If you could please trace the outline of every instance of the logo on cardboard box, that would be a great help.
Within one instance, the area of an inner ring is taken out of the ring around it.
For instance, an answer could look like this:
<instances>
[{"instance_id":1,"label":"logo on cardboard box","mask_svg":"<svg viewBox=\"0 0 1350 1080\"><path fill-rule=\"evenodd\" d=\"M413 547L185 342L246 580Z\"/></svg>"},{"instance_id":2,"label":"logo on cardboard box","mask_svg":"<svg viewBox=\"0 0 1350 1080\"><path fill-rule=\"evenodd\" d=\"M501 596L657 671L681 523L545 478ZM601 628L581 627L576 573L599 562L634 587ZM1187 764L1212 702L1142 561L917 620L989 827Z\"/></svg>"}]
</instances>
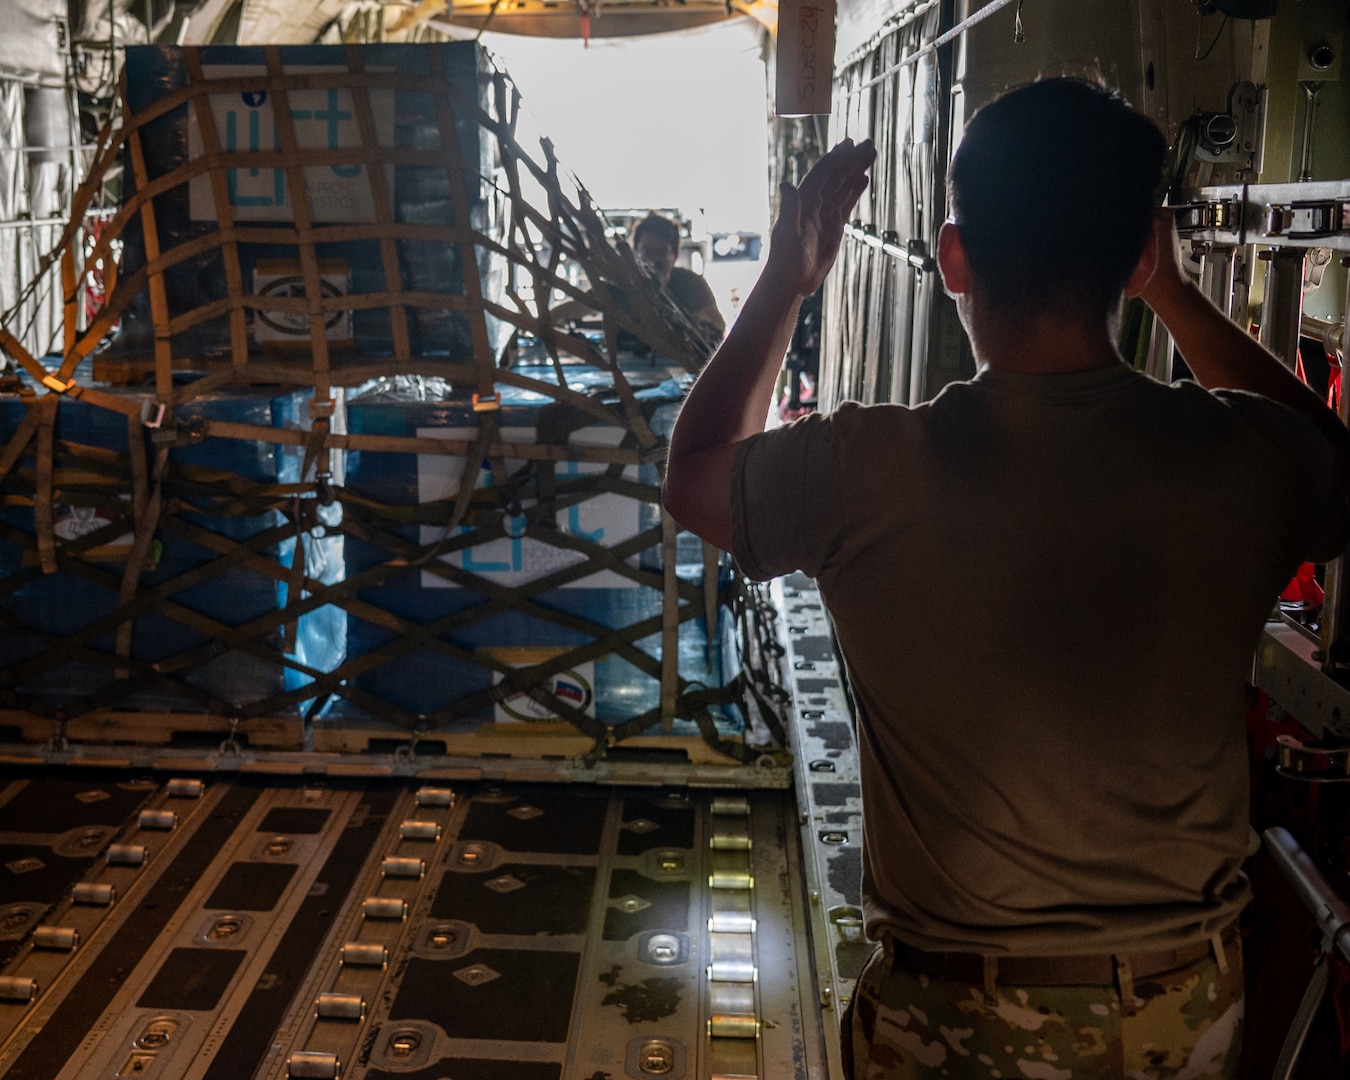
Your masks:
<instances>
[{"instance_id":1,"label":"logo on cardboard box","mask_svg":"<svg viewBox=\"0 0 1350 1080\"><path fill-rule=\"evenodd\" d=\"M538 685L545 693L564 705L594 717L594 662L587 661L543 679ZM519 722L548 723L565 719L559 713L530 693L521 691L497 702L494 711L494 720L499 723ZM513 667L528 667L544 663L566 652L567 648L549 647L515 647L511 648L486 648L479 651ZM494 672L494 685L501 683L503 677L500 672Z\"/></svg>"},{"instance_id":2,"label":"logo on cardboard box","mask_svg":"<svg viewBox=\"0 0 1350 1080\"><path fill-rule=\"evenodd\" d=\"M207 80L258 76L258 87L241 92L209 95L212 112L223 150L228 153L267 153L281 150L281 139L275 120L275 98L265 90L269 76L264 65L205 65L202 71ZM298 149L357 149L363 146L351 89L339 87L322 89L289 89L286 98ZM357 160L303 168L304 189L313 222L355 223L375 221L373 197L366 165ZM224 169L230 211L235 221L295 221L295 211L285 167L260 166ZM372 88L368 93L375 132L382 145L392 145L395 111L394 90ZM199 221L219 220L209 172L189 180L190 218ZM328 65L286 65L287 74L345 73L347 69ZM189 124L189 159L200 157L205 152L198 124ZM386 191L393 192L393 166L386 166Z\"/></svg>"},{"instance_id":3,"label":"logo on cardboard box","mask_svg":"<svg viewBox=\"0 0 1350 1080\"><path fill-rule=\"evenodd\" d=\"M254 312L254 337L262 346L291 345L303 346L310 341L311 333L303 269L297 260L259 260L254 269L253 290L263 304ZM345 297L349 292L348 265L345 260L321 260L319 264L319 281L321 296L325 298ZM324 327L326 340L334 345L352 343L352 321L349 309L325 312ZM266 307L267 300L291 301L284 307Z\"/></svg>"}]
</instances>

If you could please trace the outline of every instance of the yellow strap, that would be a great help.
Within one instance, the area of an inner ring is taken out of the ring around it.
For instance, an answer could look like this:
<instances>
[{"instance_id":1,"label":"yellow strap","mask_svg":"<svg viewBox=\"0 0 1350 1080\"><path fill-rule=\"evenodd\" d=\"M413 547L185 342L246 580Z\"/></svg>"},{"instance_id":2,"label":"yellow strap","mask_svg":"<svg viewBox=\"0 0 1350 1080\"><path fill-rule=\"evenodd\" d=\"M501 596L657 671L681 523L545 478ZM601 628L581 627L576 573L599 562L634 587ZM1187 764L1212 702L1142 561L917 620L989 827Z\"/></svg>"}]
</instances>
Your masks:
<instances>
[{"instance_id":1,"label":"yellow strap","mask_svg":"<svg viewBox=\"0 0 1350 1080\"><path fill-rule=\"evenodd\" d=\"M147 564L155 531L158 526L163 500L163 480L168 458L168 446L160 446L156 453L152 477L152 487L143 512L135 518L134 543L126 564L119 594L119 606L125 610L136 597L140 576ZM126 658L131 654L133 624L132 616L118 625L115 647L117 657ZM127 678L129 669L118 669L117 678Z\"/></svg>"},{"instance_id":2,"label":"yellow strap","mask_svg":"<svg viewBox=\"0 0 1350 1080\"><path fill-rule=\"evenodd\" d=\"M41 413L34 405L30 405L22 421L0 455L0 479L4 478L18 461L27 445L37 431L40 423Z\"/></svg>"},{"instance_id":3,"label":"yellow strap","mask_svg":"<svg viewBox=\"0 0 1350 1080\"><path fill-rule=\"evenodd\" d=\"M38 412L36 479L35 502L34 507L36 536L41 567L44 574L53 574L58 570L53 516L54 428L59 398L46 394L31 406Z\"/></svg>"}]
</instances>

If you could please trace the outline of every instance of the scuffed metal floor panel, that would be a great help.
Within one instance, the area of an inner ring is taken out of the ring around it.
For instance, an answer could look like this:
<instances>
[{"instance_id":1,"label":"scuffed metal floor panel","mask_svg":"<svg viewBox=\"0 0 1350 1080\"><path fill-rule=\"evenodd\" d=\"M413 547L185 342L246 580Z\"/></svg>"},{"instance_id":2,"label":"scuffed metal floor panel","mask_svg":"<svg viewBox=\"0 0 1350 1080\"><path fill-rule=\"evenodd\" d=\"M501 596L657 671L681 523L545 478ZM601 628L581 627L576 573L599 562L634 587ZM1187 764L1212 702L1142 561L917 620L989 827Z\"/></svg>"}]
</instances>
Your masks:
<instances>
[{"instance_id":1,"label":"scuffed metal floor panel","mask_svg":"<svg viewBox=\"0 0 1350 1080\"><path fill-rule=\"evenodd\" d=\"M571 1080L751 1077L802 1078L827 1076L792 796L782 791L723 793L676 788L628 788L476 783L418 785L404 780L234 777L191 780L14 769L0 777L0 1073L16 1080L68 1080L88 1076L224 1080L301 1076L478 1080Z\"/></svg>"}]
</instances>

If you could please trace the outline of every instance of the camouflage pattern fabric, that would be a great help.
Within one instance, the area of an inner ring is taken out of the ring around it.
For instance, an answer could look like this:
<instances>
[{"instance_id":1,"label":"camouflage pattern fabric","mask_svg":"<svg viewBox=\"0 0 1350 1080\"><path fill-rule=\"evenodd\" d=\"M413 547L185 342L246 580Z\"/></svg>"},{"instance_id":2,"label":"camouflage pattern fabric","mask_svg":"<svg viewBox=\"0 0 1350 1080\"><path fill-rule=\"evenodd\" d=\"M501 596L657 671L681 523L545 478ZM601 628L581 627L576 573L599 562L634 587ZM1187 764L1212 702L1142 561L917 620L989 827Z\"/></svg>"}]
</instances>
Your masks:
<instances>
[{"instance_id":1,"label":"camouflage pattern fabric","mask_svg":"<svg viewBox=\"0 0 1350 1080\"><path fill-rule=\"evenodd\" d=\"M983 987L894 969L879 947L863 969L842 1026L846 1063L852 1049L852 1080L1229 1080L1236 1075L1243 1022L1243 979L1240 946L1229 946L1227 972L1221 974L1213 954L1173 972L1135 981L1136 1012L1122 1018L1117 988L1098 986L1035 987L997 986L996 1005L987 1005Z\"/></svg>"}]
</instances>

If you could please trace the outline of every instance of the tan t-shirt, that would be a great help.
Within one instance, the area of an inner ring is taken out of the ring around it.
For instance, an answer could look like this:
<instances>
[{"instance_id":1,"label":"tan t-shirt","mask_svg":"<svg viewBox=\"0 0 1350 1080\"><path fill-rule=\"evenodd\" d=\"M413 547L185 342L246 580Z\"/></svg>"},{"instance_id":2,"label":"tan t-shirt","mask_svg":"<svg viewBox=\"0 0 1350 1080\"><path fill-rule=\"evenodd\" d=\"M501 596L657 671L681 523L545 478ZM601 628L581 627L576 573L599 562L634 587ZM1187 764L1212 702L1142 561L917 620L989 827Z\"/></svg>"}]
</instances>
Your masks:
<instances>
[{"instance_id":1,"label":"tan t-shirt","mask_svg":"<svg viewBox=\"0 0 1350 1080\"><path fill-rule=\"evenodd\" d=\"M1068 375L1019 375L988 371L919 407L846 405L749 440L736 461L732 502L734 554L745 572L757 580L798 569L817 579L838 634L857 708L863 791L863 904L869 937L886 928L918 947L1032 954L1094 953L1161 948L1202 939L1231 922L1248 896L1241 870L1248 834L1243 688L1263 621L1300 560L1333 558L1347 539L1347 508L1334 489L1329 447L1307 418L1258 396L1160 384L1121 365Z\"/></svg>"}]
</instances>

